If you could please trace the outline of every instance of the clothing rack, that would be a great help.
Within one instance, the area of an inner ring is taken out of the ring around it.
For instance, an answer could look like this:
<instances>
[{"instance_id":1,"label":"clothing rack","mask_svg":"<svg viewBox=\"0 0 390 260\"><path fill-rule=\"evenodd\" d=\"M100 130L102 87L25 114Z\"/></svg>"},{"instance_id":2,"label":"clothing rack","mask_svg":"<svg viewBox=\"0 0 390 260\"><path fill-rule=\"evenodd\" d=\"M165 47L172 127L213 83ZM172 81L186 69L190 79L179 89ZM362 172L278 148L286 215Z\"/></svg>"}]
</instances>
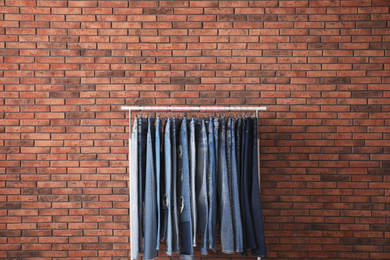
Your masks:
<instances>
[{"instance_id":1,"label":"clothing rack","mask_svg":"<svg viewBox=\"0 0 390 260\"><path fill-rule=\"evenodd\" d=\"M182 106L178 107L164 106L121 106L121 110L129 110L129 165L132 166L131 157L131 138L132 124L131 120L132 116L132 111L200 111L243 111L247 112L250 111L254 111L258 120L259 117L259 111L266 111L268 107L261 107L263 106L255 107L244 107L246 106L240 107L234 106L230 107L208 106ZM257 140L257 145L258 161L259 161L260 151L259 137ZM129 188L130 204L132 200L131 197L131 185L128 185ZM258 173L260 174L260 161L258 163ZM261 260L261 257L257 257L257 260ZM130 241L132 241L131 236L131 231L130 234ZM259 186L260 186L260 176L259 175ZM258 124L257 127L257 133L258 131ZM130 260L133 260L132 256Z\"/></svg>"}]
</instances>

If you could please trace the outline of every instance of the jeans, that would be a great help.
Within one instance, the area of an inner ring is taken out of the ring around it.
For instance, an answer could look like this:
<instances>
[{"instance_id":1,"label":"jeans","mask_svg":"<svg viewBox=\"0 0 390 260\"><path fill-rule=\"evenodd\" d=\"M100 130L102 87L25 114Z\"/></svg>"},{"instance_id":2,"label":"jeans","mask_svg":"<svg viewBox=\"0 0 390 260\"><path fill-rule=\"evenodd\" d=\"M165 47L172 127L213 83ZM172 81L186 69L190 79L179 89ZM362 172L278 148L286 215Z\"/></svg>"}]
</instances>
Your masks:
<instances>
[{"instance_id":1,"label":"jeans","mask_svg":"<svg viewBox=\"0 0 390 260\"><path fill-rule=\"evenodd\" d=\"M237 162L236 157L236 150L235 123L233 118L230 124L230 120L229 120L231 132L231 164L232 168L231 175L231 179L232 189L231 187L232 211L235 245L236 252L243 252L243 240L242 225L240 207L239 194Z\"/></svg>"},{"instance_id":2,"label":"jeans","mask_svg":"<svg viewBox=\"0 0 390 260\"><path fill-rule=\"evenodd\" d=\"M157 235L156 246L156 250L159 250L160 245L161 229L161 216L162 212L161 209L161 189L160 191L161 183L161 168L162 170L161 163L161 126L162 122L160 117L158 117L156 121L155 146L156 176L156 191L157 199L156 197L157 205Z\"/></svg>"},{"instance_id":3,"label":"jeans","mask_svg":"<svg viewBox=\"0 0 390 260\"><path fill-rule=\"evenodd\" d=\"M173 195L172 188L173 190L172 183L172 155L171 132L171 120L172 119L168 118L165 123L164 144L165 173L165 190L163 199L164 219L164 223L163 228L166 240L166 252L168 255L172 255L173 249L173 242L172 235L173 237L172 218L172 210L173 200L172 193Z\"/></svg>"},{"instance_id":4,"label":"jeans","mask_svg":"<svg viewBox=\"0 0 390 260\"><path fill-rule=\"evenodd\" d=\"M220 199L220 216L221 238L222 252L232 254L230 253L234 253L234 238L232 218L231 203L229 191L228 168L227 162L226 139L226 123L224 118L220 118L220 125L221 129L219 141L219 156L218 185L218 191Z\"/></svg>"},{"instance_id":5,"label":"jeans","mask_svg":"<svg viewBox=\"0 0 390 260\"><path fill-rule=\"evenodd\" d=\"M144 233L144 223L143 214L144 210L145 188L146 161L146 142L148 126L148 122L146 118L139 117L138 124L138 195L138 204L139 226L139 240L140 252L143 252L143 244L142 240Z\"/></svg>"},{"instance_id":6,"label":"jeans","mask_svg":"<svg viewBox=\"0 0 390 260\"><path fill-rule=\"evenodd\" d=\"M216 238L215 240L216 232L216 225L217 199L216 194L217 196L216 179L216 165L215 146L214 129L214 125L213 120L211 117L208 123L208 140L209 160L208 183L208 203L209 207L208 214L208 227L209 235L208 233L209 239L209 247L212 251L216 251Z\"/></svg>"},{"instance_id":7,"label":"jeans","mask_svg":"<svg viewBox=\"0 0 390 260\"><path fill-rule=\"evenodd\" d=\"M245 139L243 155L244 155L243 176L243 180L241 189L243 193L243 213L245 236L245 243L246 241L245 249L249 249L256 248L256 243L254 233L250 203L250 194L252 177L253 159L253 123L250 118L245 118L245 132L242 134L245 135Z\"/></svg>"},{"instance_id":8,"label":"jeans","mask_svg":"<svg viewBox=\"0 0 390 260\"><path fill-rule=\"evenodd\" d=\"M178 185L177 176L178 169L177 168L178 164L177 163L177 150L179 131L180 120L173 117L172 120L171 136L172 152L172 249L174 253L179 253L179 220L177 200L178 196L177 195L177 189Z\"/></svg>"},{"instance_id":9,"label":"jeans","mask_svg":"<svg viewBox=\"0 0 390 260\"><path fill-rule=\"evenodd\" d=\"M139 226L138 189L138 118L135 116L134 121L133 130L131 134L130 145L130 152L131 156L130 161L130 180L129 184L131 193L130 194L130 209L131 215L130 213L131 237L131 259L139 259L140 239Z\"/></svg>"},{"instance_id":10,"label":"jeans","mask_svg":"<svg viewBox=\"0 0 390 260\"><path fill-rule=\"evenodd\" d=\"M253 119L254 123L253 140L254 143L253 148L253 156L252 179L252 187L251 202L252 216L254 227L254 231L256 244L256 248L252 249L252 255L258 257L267 257L266 250L263 221L262 213L260 196L258 164L257 141L257 119Z\"/></svg>"},{"instance_id":11,"label":"jeans","mask_svg":"<svg viewBox=\"0 0 390 260\"><path fill-rule=\"evenodd\" d=\"M202 238L201 249L202 254L204 255L208 254L207 250L208 226L208 207L207 184L208 158L208 149L206 128L204 119L201 121L197 120L196 125L198 138L197 147L197 158L196 167L197 165L196 174L196 194L198 210L199 228L201 231Z\"/></svg>"},{"instance_id":12,"label":"jeans","mask_svg":"<svg viewBox=\"0 0 390 260\"><path fill-rule=\"evenodd\" d=\"M192 240L193 246L196 246L197 222L197 215L196 194L196 187L195 189L196 181L196 152L195 131L195 120L196 119L192 118L190 124L190 181L191 199L191 214L192 232L193 238Z\"/></svg>"},{"instance_id":13,"label":"jeans","mask_svg":"<svg viewBox=\"0 0 390 260\"><path fill-rule=\"evenodd\" d=\"M218 193L219 185L218 187L219 165L219 121L218 117L213 119L214 123L214 144L215 150L214 148L215 154L215 169L216 183L217 188L216 197L217 205L219 205L220 197ZM220 212L218 209L216 212L216 226L219 226L219 231L221 228L220 216Z\"/></svg>"},{"instance_id":14,"label":"jeans","mask_svg":"<svg viewBox=\"0 0 390 260\"><path fill-rule=\"evenodd\" d=\"M190 188L190 176L189 153L189 142L188 133L187 120L184 116L180 129L180 133L178 151L178 175L179 197L179 212L181 239L181 248L180 259L195 259L193 252L192 237L191 211Z\"/></svg>"},{"instance_id":15,"label":"jeans","mask_svg":"<svg viewBox=\"0 0 390 260\"><path fill-rule=\"evenodd\" d=\"M155 167L155 149L154 145L155 141L155 133L154 118L148 118L147 146L146 167L145 190L145 230L144 241L145 245L144 254L144 259L148 260L157 257L156 245L157 243L157 207L156 190Z\"/></svg>"}]
</instances>

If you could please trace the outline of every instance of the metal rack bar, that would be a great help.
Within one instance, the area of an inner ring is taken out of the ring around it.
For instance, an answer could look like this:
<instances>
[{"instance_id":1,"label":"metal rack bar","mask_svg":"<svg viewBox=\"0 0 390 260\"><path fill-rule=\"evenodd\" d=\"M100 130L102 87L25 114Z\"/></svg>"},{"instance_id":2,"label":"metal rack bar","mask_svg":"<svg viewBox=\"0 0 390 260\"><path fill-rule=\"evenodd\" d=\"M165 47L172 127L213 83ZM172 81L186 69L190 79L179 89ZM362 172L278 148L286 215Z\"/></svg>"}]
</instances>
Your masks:
<instances>
[{"instance_id":1,"label":"metal rack bar","mask_svg":"<svg viewBox=\"0 0 390 260\"><path fill-rule=\"evenodd\" d=\"M182 106L178 107L162 106L121 106L121 110L129 110L129 134L130 132L129 139L129 162L131 166L131 137L132 125L131 121L132 115L132 111L255 111L257 120L259 117L259 111L266 111L268 107L244 107L246 106L240 107L234 106L230 107L208 106ZM260 148L259 137L257 140L257 147L258 159L260 156ZM260 162L258 162L259 185L260 187ZM131 194L131 187L129 182L129 194ZM261 257L257 257L257 260L261 260ZM258 131L258 120L257 122L257 133ZM130 237L131 233L130 231ZM133 260L133 258L130 259ZM130 240L131 241L131 236Z\"/></svg>"},{"instance_id":2,"label":"metal rack bar","mask_svg":"<svg viewBox=\"0 0 390 260\"><path fill-rule=\"evenodd\" d=\"M124 110L137 110L142 111L146 110L151 111L266 111L267 107L244 107L246 106L240 107L235 106L229 107L206 106L187 106L189 107L183 106L179 107L159 106L122 106L121 109Z\"/></svg>"}]
</instances>

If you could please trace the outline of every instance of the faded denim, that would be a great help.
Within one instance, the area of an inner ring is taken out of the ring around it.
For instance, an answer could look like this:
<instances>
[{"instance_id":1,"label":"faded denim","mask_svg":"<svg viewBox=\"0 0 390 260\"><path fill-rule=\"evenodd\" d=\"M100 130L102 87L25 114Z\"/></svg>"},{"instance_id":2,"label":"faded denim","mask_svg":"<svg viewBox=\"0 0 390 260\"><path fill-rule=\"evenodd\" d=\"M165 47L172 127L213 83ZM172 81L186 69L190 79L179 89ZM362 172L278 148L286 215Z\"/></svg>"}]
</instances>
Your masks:
<instances>
[{"instance_id":1,"label":"faded denim","mask_svg":"<svg viewBox=\"0 0 390 260\"><path fill-rule=\"evenodd\" d=\"M156 245L157 243L157 209L155 169L155 131L154 118L148 118L147 148L146 165L145 192L145 228L144 241L145 245L144 254L144 259L148 260L157 257Z\"/></svg>"},{"instance_id":2,"label":"faded denim","mask_svg":"<svg viewBox=\"0 0 390 260\"><path fill-rule=\"evenodd\" d=\"M196 246L197 224L197 213L196 192L196 187L195 189L196 181L196 155L195 124L195 120L196 119L192 118L190 124L190 175L191 205L192 234L193 236L192 240L193 246Z\"/></svg>"},{"instance_id":3,"label":"faded denim","mask_svg":"<svg viewBox=\"0 0 390 260\"><path fill-rule=\"evenodd\" d=\"M198 138L197 139L197 158L196 167L197 165L196 174L196 192L198 212L199 228L201 231L201 251L203 255L208 254L207 250L208 238L208 206L207 183L208 159L208 152L207 133L205 124L205 120L198 121L197 119L196 124Z\"/></svg>"},{"instance_id":4,"label":"faded denim","mask_svg":"<svg viewBox=\"0 0 390 260\"><path fill-rule=\"evenodd\" d=\"M130 192L131 190L130 199L130 221L131 229L130 227L131 233L131 259L139 259L140 240L139 235L139 230L140 222L139 224L138 189L138 118L135 116L134 121L133 130L131 134L130 145L130 151L131 155L130 164Z\"/></svg>"},{"instance_id":5,"label":"faded denim","mask_svg":"<svg viewBox=\"0 0 390 260\"><path fill-rule=\"evenodd\" d=\"M208 122L208 147L209 153L208 188L208 204L209 208L208 213L208 218L209 244L208 246L211 251L216 251L216 230L217 196L216 173L216 157L215 148L214 127L214 123L211 117Z\"/></svg>"},{"instance_id":6,"label":"faded denim","mask_svg":"<svg viewBox=\"0 0 390 260\"><path fill-rule=\"evenodd\" d=\"M192 239L193 239L192 232L191 209L190 188L190 175L189 152L189 144L188 131L187 120L184 116L180 129L180 133L178 151L178 173L179 195L179 215L181 246L180 259L195 259L193 254L193 250Z\"/></svg>"},{"instance_id":7,"label":"faded denim","mask_svg":"<svg viewBox=\"0 0 390 260\"><path fill-rule=\"evenodd\" d=\"M172 119L168 118L165 123L164 142L164 147L165 169L165 193L163 199L163 203L162 201L164 212L164 228L163 228L165 236L166 240L166 252L168 255L172 255L173 249L173 242L172 235L173 237L172 218L172 207L173 203L172 188L173 190L172 183L172 156L171 133L171 120Z\"/></svg>"},{"instance_id":8,"label":"faded denim","mask_svg":"<svg viewBox=\"0 0 390 260\"><path fill-rule=\"evenodd\" d=\"M220 199L220 217L221 225L220 223L221 233L221 240L222 252L230 254L234 253L234 237L233 228L232 213L230 195L229 189L228 170L227 160L226 141L226 123L224 118L220 118L220 124L221 130L219 140L219 156L218 185L218 191Z\"/></svg>"},{"instance_id":9,"label":"faded denim","mask_svg":"<svg viewBox=\"0 0 390 260\"><path fill-rule=\"evenodd\" d=\"M161 207L161 189L160 191L161 183L161 131L161 126L162 122L160 117L158 117L156 121L155 145L155 157L156 165L155 163L156 169L156 191L157 199L156 197L157 205L157 233L156 250L159 250L160 245L161 229L161 214L162 216Z\"/></svg>"}]
</instances>

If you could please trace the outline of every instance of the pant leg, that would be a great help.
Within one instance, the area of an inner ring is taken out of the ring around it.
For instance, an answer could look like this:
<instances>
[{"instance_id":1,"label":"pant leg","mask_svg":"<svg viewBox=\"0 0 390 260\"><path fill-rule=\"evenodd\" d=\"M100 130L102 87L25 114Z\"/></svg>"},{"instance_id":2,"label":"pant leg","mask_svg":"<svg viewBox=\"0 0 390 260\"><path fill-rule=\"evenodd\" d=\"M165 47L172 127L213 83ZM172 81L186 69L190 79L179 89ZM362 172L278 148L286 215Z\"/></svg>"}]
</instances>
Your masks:
<instances>
[{"instance_id":1,"label":"pant leg","mask_svg":"<svg viewBox=\"0 0 390 260\"><path fill-rule=\"evenodd\" d=\"M197 158L196 181L196 186L197 202L198 212L199 228L201 232L201 251L204 255L208 254L207 250L208 226L208 209L207 186L207 172L208 168L207 161L207 155L208 151L207 142L207 136L205 124L204 120L197 122L198 131L197 150Z\"/></svg>"},{"instance_id":2,"label":"pant leg","mask_svg":"<svg viewBox=\"0 0 390 260\"><path fill-rule=\"evenodd\" d=\"M159 250L160 245L161 229L161 204L160 206L161 198L161 190L160 192L161 183L160 178L161 180L161 122L162 124L161 119L159 116L156 120L155 142L155 156L156 164L155 162L156 170L156 191L157 213L157 231L156 246L156 250Z\"/></svg>"},{"instance_id":3,"label":"pant leg","mask_svg":"<svg viewBox=\"0 0 390 260\"><path fill-rule=\"evenodd\" d=\"M144 234L145 248L144 259L147 260L157 257L156 245L157 243L157 211L156 190L155 167L155 135L154 118L148 118L147 148L146 167L145 190L145 236Z\"/></svg>"},{"instance_id":4,"label":"pant leg","mask_svg":"<svg viewBox=\"0 0 390 260\"><path fill-rule=\"evenodd\" d=\"M243 201L244 213L243 217L245 218L245 223L246 247L247 249L251 249L256 247L256 245L253 228L251 208L250 205L250 200L252 175L253 145L253 141L252 136L253 134L252 129L253 122L250 121L250 118L246 118L245 140L244 159L243 186L244 196Z\"/></svg>"},{"instance_id":5,"label":"pant leg","mask_svg":"<svg viewBox=\"0 0 390 260\"><path fill-rule=\"evenodd\" d=\"M138 210L139 218L139 238L140 252L143 252L143 241L142 241L144 234L144 219L143 215L144 211L145 187L146 152L146 142L148 127L148 123L146 118L139 117L138 124L138 182L138 206L139 212Z\"/></svg>"},{"instance_id":6,"label":"pant leg","mask_svg":"<svg viewBox=\"0 0 390 260\"><path fill-rule=\"evenodd\" d=\"M179 194L179 211L181 247L180 258L183 259L194 259L192 241L191 207L190 194L190 175L189 152L189 142L187 124L187 120L184 116L180 129L180 133L178 151L178 172Z\"/></svg>"},{"instance_id":7,"label":"pant leg","mask_svg":"<svg viewBox=\"0 0 390 260\"><path fill-rule=\"evenodd\" d=\"M191 200L191 206L192 228L192 232L193 238L192 240L193 246L196 246L197 223L197 209L195 181L196 179L196 150L195 129L195 120L196 119L192 118L190 124L190 164L191 162L190 169L190 178Z\"/></svg>"},{"instance_id":8,"label":"pant leg","mask_svg":"<svg viewBox=\"0 0 390 260\"><path fill-rule=\"evenodd\" d=\"M217 193L216 182L216 178L215 149L214 126L214 122L213 118L210 118L208 128L208 137L209 159L208 194L209 212L208 222L209 240L209 249L216 252L216 223L217 201L216 195Z\"/></svg>"},{"instance_id":9,"label":"pant leg","mask_svg":"<svg viewBox=\"0 0 390 260\"><path fill-rule=\"evenodd\" d=\"M266 250L262 212L260 196L259 180L258 163L257 142L257 119L253 119L253 127L254 125L253 134L254 132L253 139L254 144L253 147L253 156L252 179L252 187L251 202L252 216L254 227L254 231L256 244L256 248L251 250L253 256L262 257L267 257Z\"/></svg>"},{"instance_id":10,"label":"pant leg","mask_svg":"<svg viewBox=\"0 0 390 260\"><path fill-rule=\"evenodd\" d=\"M236 144L235 123L232 119L232 126L231 130L232 132L231 136L232 138L232 177L232 200L233 224L234 230L235 248L236 252L243 252L243 239L242 226L239 195L238 174L238 170L236 158Z\"/></svg>"},{"instance_id":11,"label":"pant leg","mask_svg":"<svg viewBox=\"0 0 390 260\"><path fill-rule=\"evenodd\" d=\"M172 232L173 234L172 225L172 200L173 202L172 195L173 194L172 187L172 154L171 131L171 120L169 117L166 121L164 136L164 146L165 168L165 192L163 200L165 228L166 230L166 253L171 256L173 251L173 247Z\"/></svg>"},{"instance_id":12,"label":"pant leg","mask_svg":"<svg viewBox=\"0 0 390 260\"><path fill-rule=\"evenodd\" d=\"M222 252L231 254L234 253L234 239L232 218L232 214L230 200L229 192L228 175L227 156L226 147L226 123L224 117L220 121L220 125L221 129L219 141L220 141L219 148L219 172L218 170L219 177L218 181L220 198L220 203L221 211L220 215L221 221L221 240Z\"/></svg>"},{"instance_id":13,"label":"pant leg","mask_svg":"<svg viewBox=\"0 0 390 260\"><path fill-rule=\"evenodd\" d=\"M130 187L130 221L131 229L130 227L131 233L131 255L132 259L139 259L139 249L140 243L139 245L140 240L139 235L139 221L138 190L138 118L135 116L134 121L133 130L131 134L130 145L130 154L131 158L129 183Z\"/></svg>"}]
</instances>

